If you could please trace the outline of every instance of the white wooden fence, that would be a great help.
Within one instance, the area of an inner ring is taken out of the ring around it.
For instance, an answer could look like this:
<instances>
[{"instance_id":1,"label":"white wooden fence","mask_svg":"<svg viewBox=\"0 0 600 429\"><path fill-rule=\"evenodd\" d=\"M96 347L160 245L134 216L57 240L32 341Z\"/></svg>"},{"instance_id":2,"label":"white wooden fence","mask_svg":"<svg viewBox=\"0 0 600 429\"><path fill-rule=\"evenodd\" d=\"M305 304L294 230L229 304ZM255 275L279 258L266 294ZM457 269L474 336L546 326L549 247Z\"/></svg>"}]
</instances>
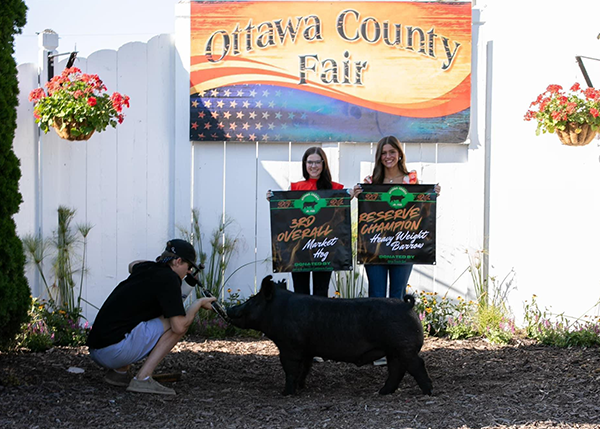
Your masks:
<instances>
[{"instance_id":1,"label":"white wooden fence","mask_svg":"<svg viewBox=\"0 0 600 429\"><path fill-rule=\"evenodd\" d=\"M37 69L29 65L19 66L20 100L18 115L18 130L14 145L21 162L23 176L21 185L24 201L16 218L19 234L39 232L47 238L56 227L56 210L60 204L77 209L77 221L91 223L94 227L89 237L88 258L89 272L84 293L87 300L99 305L117 282L125 276L127 261L134 257L152 257L146 251L153 248L158 255L160 243L170 236L168 226L173 220L172 196L173 190L171 153L174 143L173 122L174 114L173 44L170 36L158 36L147 44L133 43L123 46L118 52L106 50L95 53L87 59L78 59L75 65L84 72L99 74L110 91L118 91L129 95L134 100L134 107L128 110L124 126L95 135L87 142L71 142L59 139L53 131L37 137L37 128L32 122L32 105L27 100L29 90L37 85ZM31 277L34 294L41 290L35 279ZM58 65L58 73L64 68L64 62Z\"/></svg>"},{"instance_id":2,"label":"white wooden fence","mask_svg":"<svg viewBox=\"0 0 600 429\"><path fill-rule=\"evenodd\" d=\"M188 116L180 118L177 108L179 58L172 38L162 34L145 43L130 43L115 51L103 50L76 61L75 66L86 72L99 74L110 92L117 91L131 96L131 106L122 125L95 135L87 142L71 142L59 139L53 131L39 137L32 113L32 104L27 99L29 91L38 86L37 68L31 64L19 65L20 97L17 134L14 146L22 167L21 190L24 200L16 219L19 234L39 233L48 238L56 228L58 205L76 208L76 221L92 223L93 228L89 236L87 263L89 271L86 277L83 298L99 307L117 283L126 277L128 261L141 258L152 259L159 254L168 239L177 235L179 228L189 229L192 206L199 209L206 250L209 237L225 216L233 221L230 233L239 239L238 250L231 261L227 276L243 265L231 278L226 286L247 296L255 291L263 276L271 272L269 215L265 194L268 189L288 189L290 181L301 180L300 158L309 145L299 144L228 142L190 144L186 137ZM456 279L467 265L466 248L479 246L481 236L474 225L481 222L477 213L463 210L473 203L463 197L476 181L465 167L469 149L467 145L422 144L406 146L409 167L417 170L424 183L441 183L443 190L438 206L438 266L417 266L411 278L411 285L421 290L446 290ZM339 143L323 145L329 159L334 179L350 187L372 171L373 144ZM37 277L30 271L30 283L35 296L42 292ZM465 294L469 283L460 281L455 286L457 294ZM91 320L95 315L96 309L86 306L85 312ZM64 69L64 62L58 64L57 73Z\"/></svg>"},{"instance_id":3,"label":"white wooden fence","mask_svg":"<svg viewBox=\"0 0 600 429\"><path fill-rule=\"evenodd\" d=\"M438 201L437 266L416 266L409 283L417 289L466 296L473 295L469 273L460 276L468 266L467 250L489 249L490 273L501 280L514 268L516 290L511 295L512 311L522 317L523 302L535 294L542 308L552 305L552 311L573 316L600 314L598 254L600 205L596 190L600 179L598 139L581 148L562 147L554 135L534 136L534 124L521 120L530 102L552 82L566 86L583 79L573 56L584 55L599 57L595 14L582 14L590 2L574 0L569 8L549 7L540 1L518 3L519 13L515 14L515 2L476 2L473 11L472 92L470 137L467 145L406 145L409 167L417 170L425 183L441 183L442 194ZM53 131L38 138L27 93L38 85L37 67L29 63L19 67L20 95L17 132L14 147L23 167L20 187L24 200L16 219L19 234L39 232L48 237L56 227L56 210L60 204L78 209L77 220L95 225L89 236L88 272L83 297L99 306L117 283L126 277L128 261L157 256L166 240L176 235L178 226L189 227L191 207L198 207L205 239L215 229L224 213L232 219L242 246L231 262L228 274L251 261L232 276L227 286L248 296L271 267L262 261L270 256L268 209L264 196L267 189L287 189L290 181L300 180L300 160L306 144L246 143L189 143L189 4L180 4L176 19L177 37L157 36L146 44L130 43L116 51L100 51L76 62L77 68L99 74L110 90L130 95L132 105L122 126L93 136L86 144L59 140ZM324 145L335 179L349 187L369 173L373 156L371 144L341 143ZM579 22L570 28L569 38L554 37L550 43L537 44L534 50L515 48L543 33L550 34L565 22ZM35 275L28 273L34 295L41 293ZM87 317L92 320L97 310L86 306ZM519 32L505 32L507 21Z\"/></svg>"}]
</instances>

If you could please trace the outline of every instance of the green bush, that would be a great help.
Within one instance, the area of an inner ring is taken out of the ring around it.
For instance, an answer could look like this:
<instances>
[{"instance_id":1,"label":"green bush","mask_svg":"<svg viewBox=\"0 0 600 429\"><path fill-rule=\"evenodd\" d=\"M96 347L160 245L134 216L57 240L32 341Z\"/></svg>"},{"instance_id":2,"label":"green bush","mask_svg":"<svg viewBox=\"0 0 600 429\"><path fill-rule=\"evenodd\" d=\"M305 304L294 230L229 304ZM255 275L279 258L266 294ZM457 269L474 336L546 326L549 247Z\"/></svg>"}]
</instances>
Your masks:
<instances>
[{"instance_id":1,"label":"green bush","mask_svg":"<svg viewBox=\"0 0 600 429\"><path fill-rule=\"evenodd\" d=\"M440 337L448 337L452 339L463 339L480 336L494 343L508 343L515 336L515 328L513 320L508 317L505 310L501 307L487 304L483 300L473 301L466 301L460 296L456 300L441 296L434 292L424 292L416 290L410 293L416 296L415 310L422 323L425 335Z\"/></svg>"},{"instance_id":2,"label":"green bush","mask_svg":"<svg viewBox=\"0 0 600 429\"><path fill-rule=\"evenodd\" d=\"M22 197L18 190L19 179L21 175L19 161L12 148L16 125L16 112L18 89L17 72L14 57L14 35L20 32L26 21L26 6L22 0L3 0L0 4L0 125L0 186L0 346L4 346L13 340L23 322L27 320L27 311L30 301L30 293L28 284L24 274L24 257L21 243L16 234L16 227L12 217L18 212Z\"/></svg>"},{"instance_id":3,"label":"green bush","mask_svg":"<svg viewBox=\"0 0 600 429\"><path fill-rule=\"evenodd\" d=\"M17 346L29 349L34 352L42 352L49 349L54 346L81 346L85 344L90 327L87 322L82 326L78 323L82 316L78 311L72 312L55 307L52 303L33 299L29 311L29 321L22 328L21 332L18 337Z\"/></svg>"},{"instance_id":4,"label":"green bush","mask_svg":"<svg viewBox=\"0 0 600 429\"><path fill-rule=\"evenodd\" d=\"M570 320L563 314L551 316L547 310L541 311L538 306L535 295L533 295L531 303L525 302L525 331L527 336L536 340L543 344L561 347L567 347L576 346L583 347L600 346L600 318L596 317L589 320L583 320L586 316L578 319Z\"/></svg>"},{"instance_id":5,"label":"green bush","mask_svg":"<svg viewBox=\"0 0 600 429\"><path fill-rule=\"evenodd\" d=\"M448 322L455 314L455 304L445 296L441 297L436 293L415 291L416 298L418 298L415 304L415 309L422 323L424 331L426 335L443 337L447 334Z\"/></svg>"},{"instance_id":6,"label":"green bush","mask_svg":"<svg viewBox=\"0 0 600 429\"><path fill-rule=\"evenodd\" d=\"M33 298L29 313L30 320L23 327L18 339L17 346L27 348L34 352L42 352L52 347L53 343L53 337L52 332L48 329L48 325L42 316L37 300Z\"/></svg>"}]
</instances>

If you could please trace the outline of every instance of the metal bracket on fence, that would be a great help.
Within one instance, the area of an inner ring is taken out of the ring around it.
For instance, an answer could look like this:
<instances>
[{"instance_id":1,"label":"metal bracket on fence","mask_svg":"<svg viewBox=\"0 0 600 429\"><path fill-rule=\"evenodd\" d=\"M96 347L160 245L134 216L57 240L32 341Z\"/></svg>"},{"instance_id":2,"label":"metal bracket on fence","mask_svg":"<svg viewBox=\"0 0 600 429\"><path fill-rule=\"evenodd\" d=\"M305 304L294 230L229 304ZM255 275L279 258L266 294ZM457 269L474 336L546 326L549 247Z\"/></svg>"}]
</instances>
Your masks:
<instances>
[{"instance_id":1,"label":"metal bracket on fence","mask_svg":"<svg viewBox=\"0 0 600 429\"><path fill-rule=\"evenodd\" d=\"M65 55L70 55L65 68L69 68L73 66L74 63L77 56L78 51L74 51L69 53L56 54L52 54L48 53L47 62L48 60L47 66L48 74L47 78L49 82L54 76L54 70L55 58Z\"/></svg>"},{"instance_id":2,"label":"metal bracket on fence","mask_svg":"<svg viewBox=\"0 0 600 429\"><path fill-rule=\"evenodd\" d=\"M576 60L583 75L585 80L588 87L593 87L593 85L588 72L587 69L584 64L583 59L598 61L600 61L600 59L595 58L591 57L581 56L575 56ZM599 37L600 39L600 35L599 33Z\"/></svg>"}]
</instances>

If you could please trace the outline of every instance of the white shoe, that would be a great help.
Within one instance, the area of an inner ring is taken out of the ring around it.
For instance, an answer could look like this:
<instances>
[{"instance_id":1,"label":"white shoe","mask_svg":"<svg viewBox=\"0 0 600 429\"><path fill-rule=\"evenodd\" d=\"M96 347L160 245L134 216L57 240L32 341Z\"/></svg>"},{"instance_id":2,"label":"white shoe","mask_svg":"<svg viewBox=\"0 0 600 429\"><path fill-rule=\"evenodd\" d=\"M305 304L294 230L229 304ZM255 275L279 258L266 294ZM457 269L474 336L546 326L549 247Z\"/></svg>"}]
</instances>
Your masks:
<instances>
[{"instance_id":1,"label":"white shoe","mask_svg":"<svg viewBox=\"0 0 600 429\"><path fill-rule=\"evenodd\" d=\"M378 366L382 366L387 365L387 358L385 357L378 359L373 362L373 365Z\"/></svg>"}]
</instances>

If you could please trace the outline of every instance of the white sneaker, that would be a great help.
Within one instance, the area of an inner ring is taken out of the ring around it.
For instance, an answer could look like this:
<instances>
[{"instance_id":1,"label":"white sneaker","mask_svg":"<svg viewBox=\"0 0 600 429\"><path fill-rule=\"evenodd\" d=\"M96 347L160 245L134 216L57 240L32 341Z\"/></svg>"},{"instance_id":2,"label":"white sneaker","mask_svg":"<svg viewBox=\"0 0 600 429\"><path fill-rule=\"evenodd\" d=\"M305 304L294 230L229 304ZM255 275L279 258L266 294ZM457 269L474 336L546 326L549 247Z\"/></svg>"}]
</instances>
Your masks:
<instances>
[{"instance_id":1,"label":"white sneaker","mask_svg":"<svg viewBox=\"0 0 600 429\"><path fill-rule=\"evenodd\" d=\"M373 365L378 366L382 366L387 365L387 358L385 357L378 359L373 362Z\"/></svg>"}]
</instances>

